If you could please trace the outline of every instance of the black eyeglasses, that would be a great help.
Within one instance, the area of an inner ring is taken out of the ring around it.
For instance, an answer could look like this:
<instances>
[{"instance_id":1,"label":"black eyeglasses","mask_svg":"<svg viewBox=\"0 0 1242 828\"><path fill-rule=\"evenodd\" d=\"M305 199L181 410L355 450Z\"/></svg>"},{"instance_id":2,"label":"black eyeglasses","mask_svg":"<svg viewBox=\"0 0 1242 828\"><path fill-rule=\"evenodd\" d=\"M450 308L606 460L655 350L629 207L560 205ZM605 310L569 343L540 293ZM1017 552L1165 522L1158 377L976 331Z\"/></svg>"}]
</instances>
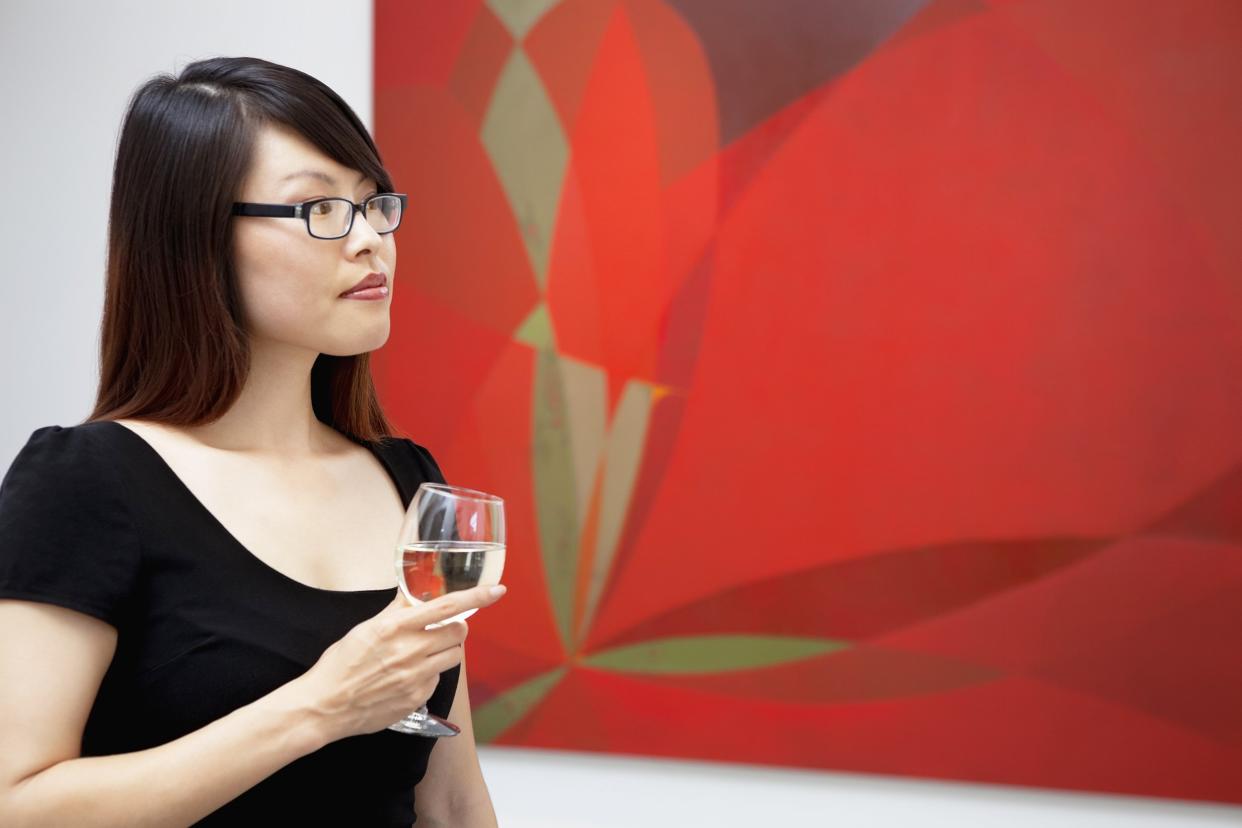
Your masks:
<instances>
[{"instance_id":1,"label":"black eyeglasses","mask_svg":"<svg viewBox=\"0 0 1242 828\"><path fill-rule=\"evenodd\" d=\"M370 226L380 235L394 232L399 225L407 202L407 194L378 193L356 204L345 198L320 198L293 205L234 202L231 215L240 216L300 218L305 221L308 233L315 238L329 240L343 238L351 232L356 213L362 213Z\"/></svg>"}]
</instances>

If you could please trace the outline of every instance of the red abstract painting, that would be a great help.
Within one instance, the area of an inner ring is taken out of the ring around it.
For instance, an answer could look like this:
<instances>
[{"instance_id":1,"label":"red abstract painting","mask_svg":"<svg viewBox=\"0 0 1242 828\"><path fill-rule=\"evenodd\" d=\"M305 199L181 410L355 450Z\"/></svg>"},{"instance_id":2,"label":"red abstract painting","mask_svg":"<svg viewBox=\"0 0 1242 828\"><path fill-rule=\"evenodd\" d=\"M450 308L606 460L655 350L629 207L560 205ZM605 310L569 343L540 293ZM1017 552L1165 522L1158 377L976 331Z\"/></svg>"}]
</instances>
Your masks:
<instances>
[{"instance_id":1,"label":"red abstract painting","mask_svg":"<svg viewBox=\"0 0 1242 828\"><path fill-rule=\"evenodd\" d=\"M519 3L376 0L376 140L410 206L401 231L391 339L374 361L385 407L402 430L434 452L450 481L503 495L510 525L506 599L470 621L469 678L479 739L500 744L745 762L1242 803L1242 82L1242 6L1232 0L1147 3L1053 0L772 0L547 0Z\"/></svg>"}]
</instances>

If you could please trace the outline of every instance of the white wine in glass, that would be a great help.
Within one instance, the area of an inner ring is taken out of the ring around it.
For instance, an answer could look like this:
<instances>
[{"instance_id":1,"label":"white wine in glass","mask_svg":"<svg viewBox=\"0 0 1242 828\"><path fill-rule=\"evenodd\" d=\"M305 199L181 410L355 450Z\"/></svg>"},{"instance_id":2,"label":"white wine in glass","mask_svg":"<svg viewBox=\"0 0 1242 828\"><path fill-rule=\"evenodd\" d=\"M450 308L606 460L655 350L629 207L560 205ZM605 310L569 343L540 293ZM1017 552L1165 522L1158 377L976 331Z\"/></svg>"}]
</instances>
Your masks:
<instances>
[{"instance_id":1,"label":"white wine in glass","mask_svg":"<svg viewBox=\"0 0 1242 828\"><path fill-rule=\"evenodd\" d=\"M430 540L413 542L402 548L400 588L410 602L430 601L447 593L481 586L492 586L499 583L504 564L506 548L503 543L487 542ZM438 624L444 624L466 619L478 611L473 607Z\"/></svg>"},{"instance_id":2,"label":"white wine in glass","mask_svg":"<svg viewBox=\"0 0 1242 828\"><path fill-rule=\"evenodd\" d=\"M407 511L396 549L396 564L399 588L410 603L430 601L450 592L498 584L503 570L506 550L503 499L487 493L440 484L425 483L420 486ZM457 726L429 713L425 705L388 728L404 733L432 736L453 736L461 732ZM429 629L469 617L478 610L471 609L443 621L429 625Z\"/></svg>"}]
</instances>

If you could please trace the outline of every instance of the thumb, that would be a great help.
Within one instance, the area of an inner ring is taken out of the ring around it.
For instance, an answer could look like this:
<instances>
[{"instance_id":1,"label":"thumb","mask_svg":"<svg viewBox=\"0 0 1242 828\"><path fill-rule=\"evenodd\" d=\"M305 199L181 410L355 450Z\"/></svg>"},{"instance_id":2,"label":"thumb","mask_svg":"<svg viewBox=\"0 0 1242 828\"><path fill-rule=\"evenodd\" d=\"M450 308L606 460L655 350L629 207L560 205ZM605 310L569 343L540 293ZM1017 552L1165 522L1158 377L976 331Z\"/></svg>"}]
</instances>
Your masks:
<instances>
[{"instance_id":1,"label":"thumb","mask_svg":"<svg viewBox=\"0 0 1242 828\"><path fill-rule=\"evenodd\" d=\"M404 608L409 606L409 602L399 588L396 588L394 599L385 608L385 610L389 610L397 608Z\"/></svg>"}]
</instances>

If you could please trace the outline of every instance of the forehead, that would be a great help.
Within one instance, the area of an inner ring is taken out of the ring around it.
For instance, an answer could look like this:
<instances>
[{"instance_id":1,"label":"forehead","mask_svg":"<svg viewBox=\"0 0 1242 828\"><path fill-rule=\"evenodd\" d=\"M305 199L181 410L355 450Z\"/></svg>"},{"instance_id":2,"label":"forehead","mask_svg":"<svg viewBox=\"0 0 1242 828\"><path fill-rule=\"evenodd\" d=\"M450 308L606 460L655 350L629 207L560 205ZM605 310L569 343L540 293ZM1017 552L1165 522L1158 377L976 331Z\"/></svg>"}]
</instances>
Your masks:
<instances>
[{"instance_id":1,"label":"forehead","mask_svg":"<svg viewBox=\"0 0 1242 828\"><path fill-rule=\"evenodd\" d=\"M338 188L353 190L363 177L359 171L343 166L326 155L298 133L278 126L263 125L256 136L252 154L250 169L243 189L249 198L254 193L284 190L312 181L321 186L327 186L330 179Z\"/></svg>"}]
</instances>

